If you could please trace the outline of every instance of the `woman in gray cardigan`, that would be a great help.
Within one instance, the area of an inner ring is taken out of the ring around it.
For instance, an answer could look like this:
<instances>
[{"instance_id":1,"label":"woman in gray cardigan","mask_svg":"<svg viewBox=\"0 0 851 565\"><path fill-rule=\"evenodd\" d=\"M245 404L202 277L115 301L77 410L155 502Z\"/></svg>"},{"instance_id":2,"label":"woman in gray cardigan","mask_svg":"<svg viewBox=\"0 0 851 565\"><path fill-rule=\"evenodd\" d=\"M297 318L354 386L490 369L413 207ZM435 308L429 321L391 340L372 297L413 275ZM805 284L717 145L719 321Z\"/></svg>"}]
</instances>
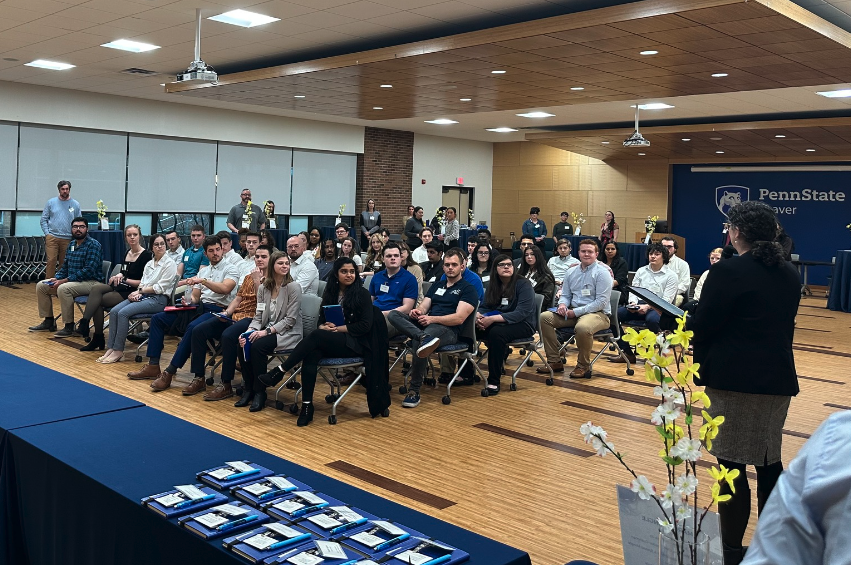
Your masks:
<instances>
[{"instance_id":1,"label":"woman in gray cardigan","mask_svg":"<svg viewBox=\"0 0 851 565\"><path fill-rule=\"evenodd\" d=\"M371 235L377 233L381 226L381 213L376 210L376 202L372 199L367 200L367 209L361 213L360 217L361 229L361 249L367 250L369 246L369 242Z\"/></svg>"},{"instance_id":2,"label":"woman in gray cardigan","mask_svg":"<svg viewBox=\"0 0 851 565\"><path fill-rule=\"evenodd\" d=\"M269 355L278 349L293 349L301 340L303 335L302 318L300 306L302 292L299 284L294 282L290 274L290 260L286 254L279 251L271 256L264 281L257 291L257 307L255 315L247 330L251 334L240 336L239 341L241 347L240 360L243 371L244 387L242 396L235 406L242 407L251 403L250 411L254 412L264 409L266 398L266 387L255 380L255 374L266 372ZM247 358L243 350L248 342L250 344Z\"/></svg>"}]
</instances>

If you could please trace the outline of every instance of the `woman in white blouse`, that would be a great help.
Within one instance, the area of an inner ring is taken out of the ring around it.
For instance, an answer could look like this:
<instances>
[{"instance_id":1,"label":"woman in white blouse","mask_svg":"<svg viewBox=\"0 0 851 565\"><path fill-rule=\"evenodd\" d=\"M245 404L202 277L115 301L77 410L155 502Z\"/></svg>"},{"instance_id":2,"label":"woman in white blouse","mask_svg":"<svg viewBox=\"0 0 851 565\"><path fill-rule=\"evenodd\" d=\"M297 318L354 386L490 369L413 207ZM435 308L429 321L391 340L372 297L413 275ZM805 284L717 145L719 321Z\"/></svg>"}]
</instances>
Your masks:
<instances>
[{"instance_id":1,"label":"woman in white blouse","mask_svg":"<svg viewBox=\"0 0 851 565\"><path fill-rule=\"evenodd\" d=\"M109 335L106 342L107 352L96 361L105 364L118 362L122 359L131 317L141 314L153 314L163 311L168 301L168 297L175 282L177 266L166 254L167 247L164 235L156 234L151 237L150 242L153 259L146 263L141 281L136 291L129 294L128 298L112 308L110 312Z\"/></svg>"}]
</instances>

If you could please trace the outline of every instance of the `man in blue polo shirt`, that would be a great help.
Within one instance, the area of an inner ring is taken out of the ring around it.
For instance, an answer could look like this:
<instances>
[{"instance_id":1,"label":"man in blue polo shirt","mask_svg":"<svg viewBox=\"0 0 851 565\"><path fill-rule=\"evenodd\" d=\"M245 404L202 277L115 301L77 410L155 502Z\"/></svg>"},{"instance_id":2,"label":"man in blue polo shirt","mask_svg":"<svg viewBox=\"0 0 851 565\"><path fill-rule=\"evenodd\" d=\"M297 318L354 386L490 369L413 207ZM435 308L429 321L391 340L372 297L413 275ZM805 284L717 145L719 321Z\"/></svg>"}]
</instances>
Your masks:
<instances>
[{"instance_id":1,"label":"man in blue polo shirt","mask_svg":"<svg viewBox=\"0 0 851 565\"><path fill-rule=\"evenodd\" d=\"M194 225L191 230L190 235L192 246L184 252L182 259L177 266L177 274L180 279L178 283L178 287L175 292L178 294L185 291L188 279L196 277L199 271L202 266L208 266L210 263L203 248L203 244L205 237L205 231L202 225Z\"/></svg>"},{"instance_id":2,"label":"man in blue polo shirt","mask_svg":"<svg viewBox=\"0 0 851 565\"><path fill-rule=\"evenodd\" d=\"M475 288L463 278L466 257L460 249L452 248L446 252L444 259L444 271L446 278L434 283L417 309L412 309L408 315L396 311L390 312L388 319L399 331L412 339L416 354L413 359L409 393L403 402L403 407L412 408L418 406L420 399L419 393L427 365L427 357L440 346L453 344L457 342L465 320L474 312L479 302Z\"/></svg>"},{"instance_id":3,"label":"man in blue polo shirt","mask_svg":"<svg viewBox=\"0 0 851 565\"><path fill-rule=\"evenodd\" d=\"M399 245L394 242L389 242L383 250L383 261L386 269L376 272L373 276L369 288L374 304L384 313L386 321L389 313L393 311L398 311L403 314L408 314L414 306L418 295L418 286L416 278L409 272L401 268L401 251ZM398 335L398 330L387 320L389 338Z\"/></svg>"}]
</instances>

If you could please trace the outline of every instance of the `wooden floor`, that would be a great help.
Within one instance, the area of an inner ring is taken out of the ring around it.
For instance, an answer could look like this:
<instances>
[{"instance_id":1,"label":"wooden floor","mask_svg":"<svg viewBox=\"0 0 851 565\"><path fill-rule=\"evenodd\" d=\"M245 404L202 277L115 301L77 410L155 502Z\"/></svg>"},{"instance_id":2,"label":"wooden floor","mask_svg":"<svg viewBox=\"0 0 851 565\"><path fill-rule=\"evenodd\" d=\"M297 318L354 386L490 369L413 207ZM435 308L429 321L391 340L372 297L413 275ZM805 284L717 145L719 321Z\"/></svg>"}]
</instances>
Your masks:
<instances>
[{"instance_id":1,"label":"wooden floor","mask_svg":"<svg viewBox=\"0 0 851 565\"><path fill-rule=\"evenodd\" d=\"M129 381L124 374L138 367L133 361L104 366L93 362L101 354L77 352L82 339L56 340L49 334L31 334L25 328L38 322L34 284L0 288L0 303L5 321L0 327L0 349L97 385L431 515L529 552L535 565L559 565L580 557L606 564L623 563L614 484L628 484L627 475L614 458L595 458L579 434L578 427L589 419L607 428L610 438L640 473L661 482L663 471L649 416L656 403L641 371L627 378L622 366L599 361L593 380L576 382L558 378L550 388L528 367L521 373L516 393L506 391L494 398L482 398L478 387L454 389L452 405L441 404L442 391L425 388L420 406L411 410L401 408L401 396L394 391L390 418L369 419L364 394L353 391L341 408L337 426L327 425L328 408L322 401L323 387L317 387L317 412L312 425L297 429L293 415L270 408L255 414L233 408L232 401L204 402L200 396L184 398L178 386L162 393L152 393L147 381ZM798 314L795 349L801 392L792 402L783 444L784 462L790 461L817 426L832 412L851 407L851 388L847 370L851 354L848 338L851 315L827 311L824 298L805 298ZM168 340L164 363L174 350L176 340ZM402 382L398 371L390 376L395 388ZM189 374L181 370L179 380L188 382ZM513 369L519 361L515 354L509 363Z\"/></svg>"}]
</instances>

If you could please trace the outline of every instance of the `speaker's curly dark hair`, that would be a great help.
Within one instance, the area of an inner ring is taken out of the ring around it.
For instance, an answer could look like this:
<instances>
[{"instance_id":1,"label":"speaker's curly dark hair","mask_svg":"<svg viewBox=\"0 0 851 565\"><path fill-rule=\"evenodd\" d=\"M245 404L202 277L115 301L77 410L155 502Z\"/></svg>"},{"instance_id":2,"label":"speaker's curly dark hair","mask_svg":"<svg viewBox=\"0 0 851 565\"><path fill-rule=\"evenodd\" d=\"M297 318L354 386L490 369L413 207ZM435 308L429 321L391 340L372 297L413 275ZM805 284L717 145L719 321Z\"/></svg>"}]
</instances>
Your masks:
<instances>
[{"instance_id":1,"label":"speaker's curly dark hair","mask_svg":"<svg viewBox=\"0 0 851 565\"><path fill-rule=\"evenodd\" d=\"M773 209L764 203L755 201L747 201L732 207L728 213L729 223L740 231L739 237L751 246L751 252L756 260L767 266L777 266L785 263L785 258L783 250L779 243L775 242L778 231L777 219Z\"/></svg>"}]
</instances>

